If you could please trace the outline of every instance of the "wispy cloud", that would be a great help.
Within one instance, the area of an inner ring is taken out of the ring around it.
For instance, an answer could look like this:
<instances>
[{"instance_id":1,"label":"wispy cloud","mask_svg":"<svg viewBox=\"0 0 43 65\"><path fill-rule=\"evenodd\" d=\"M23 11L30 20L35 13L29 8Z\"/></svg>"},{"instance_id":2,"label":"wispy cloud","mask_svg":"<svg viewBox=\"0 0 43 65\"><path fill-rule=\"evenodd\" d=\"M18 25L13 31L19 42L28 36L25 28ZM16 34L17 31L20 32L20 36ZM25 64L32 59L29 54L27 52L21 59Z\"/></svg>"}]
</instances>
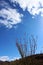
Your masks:
<instances>
[{"instance_id":1,"label":"wispy cloud","mask_svg":"<svg viewBox=\"0 0 43 65\"><path fill-rule=\"evenodd\" d=\"M9 8L8 10L4 9L0 10L0 17L3 17L5 19L3 20L4 19L0 20L0 23L4 24L5 26L6 24L6 27L12 28L13 25L21 22L21 18L23 15L18 13L17 10L13 9L11 9Z\"/></svg>"},{"instance_id":2,"label":"wispy cloud","mask_svg":"<svg viewBox=\"0 0 43 65\"><path fill-rule=\"evenodd\" d=\"M8 56L1 56L0 59L0 61L13 61L20 58L21 57L15 57L11 58Z\"/></svg>"},{"instance_id":3,"label":"wispy cloud","mask_svg":"<svg viewBox=\"0 0 43 65\"><path fill-rule=\"evenodd\" d=\"M30 12L31 15L37 15L41 13L42 17L43 15L43 0L11 0L11 2L15 2L18 3L23 10L24 12L26 8L28 12Z\"/></svg>"},{"instance_id":4,"label":"wispy cloud","mask_svg":"<svg viewBox=\"0 0 43 65\"><path fill-rule=\"evenodd\" d=\"M8 9L6 8L10 7L9 3L8 3L3 0L1 0L0 2L0 6L1 8L5 8Z\"/></svg>"},{"instance_id":5,"label":"wispy cloud","mask_svg":"<svg viewBox=\"0 0 43 65\"><path fill-rule=\"evenodd\" d=\"M43 15L43 0L7 0L11 3L6 2L5 0L1 0L0 3L0 24L4 24L3 25L10 29L11 28L15 25L19 23L21 23L23 15L24 14L20 14L17 10L18 9L12 8L12 4L14 8L15 6L15 2L17 4L18 3L21 9L22 8L24 12L27 8L27 10L31 15L33 15L33 19L35 15L39 15L39 13L42 17Z\"/></svg>"},{"instance_id":6,"label":"wispy cloud","mask_svg":"<svg viewBox=\"0 0 43 65\"><path fill-rule=\"evenodd\" d=\"M23 16L24 15L19 13L19 11L18 13L16 9L12 8L11 8L9 4L3 1L1 1L0 6L1 6L0 15L1 19L0 17L0 23L4 25L8 28L12 28L15 24L20 23L21 23L21 20L23 19L21 19Z\"/></svg>"}]
</instances>

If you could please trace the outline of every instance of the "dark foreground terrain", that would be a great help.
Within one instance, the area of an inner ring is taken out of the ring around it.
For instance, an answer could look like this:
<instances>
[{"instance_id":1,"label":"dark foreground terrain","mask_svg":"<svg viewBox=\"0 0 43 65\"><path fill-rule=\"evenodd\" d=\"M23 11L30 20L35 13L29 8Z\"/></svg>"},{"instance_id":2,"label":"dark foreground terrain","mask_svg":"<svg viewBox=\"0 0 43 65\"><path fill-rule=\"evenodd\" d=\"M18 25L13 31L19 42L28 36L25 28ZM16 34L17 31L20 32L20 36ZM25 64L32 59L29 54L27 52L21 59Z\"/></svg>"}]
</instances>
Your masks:
<instances>
[{"instance_id":1,"label":"dark foreground terrain","mask_svg":"<svg viewBox=\"0 0 43 65\"><path fill-rule=\"evenodd\" d=\"M0 61L0 65L43 65L43 54L36 54L38 55L29 56L25 58L14 61L8 62L9 61L4 62Z\"/></svg>"}]
</instances>

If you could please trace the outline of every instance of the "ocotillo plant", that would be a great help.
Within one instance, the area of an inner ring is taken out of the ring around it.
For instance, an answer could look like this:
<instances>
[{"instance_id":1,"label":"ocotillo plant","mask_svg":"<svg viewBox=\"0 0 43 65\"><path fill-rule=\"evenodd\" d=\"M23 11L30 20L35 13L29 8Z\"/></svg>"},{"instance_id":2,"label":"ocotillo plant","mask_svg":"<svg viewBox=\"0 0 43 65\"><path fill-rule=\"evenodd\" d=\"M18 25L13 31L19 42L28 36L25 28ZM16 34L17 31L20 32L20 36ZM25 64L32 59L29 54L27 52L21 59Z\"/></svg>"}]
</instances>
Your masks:
<instances>
[{"instance_id":1,"label":"ocotillo plant","mask_svg":"<svg viewBox=\"0 0 43 65\"><path fill-rule=\"evenodd\" d=\"M34 55L36 51L37 43L36 45L36 40L32 34L30 38L29 37L29 41L30 42L26 42L25 38L24 40L23 38L24 42L22 45L22 40L20 44L17 40L16 43L16 45L22 58L30 55ZM27 43L30 45L28 47ZM28 51L29 51L29 52L28 53ZM29 53L31 54L28 54Z\"/></svg>"},{"instance_id":2,"label":"ocotillo plant","mask_svg":"<svg viewBox=\"0 0 43 65\"><path fill-rule=\"evenodd\" d=\"M17 41L16 44L16 45L22 58L24 57L23 47L21 43L20 45Z\"/></svg>"},{"instance_id":3,"label":"ocotillo plant","mask_svg":"<svg viewBox=\"0 0 43 65\"><path fill-rule=\"evenodd\" d=\"M31 37L29 39L30 48L30 52L31 54L29 55L34 55L36 51L37 47L37 37L36 40L32 34Z\"/></svg>"}]
</instances>

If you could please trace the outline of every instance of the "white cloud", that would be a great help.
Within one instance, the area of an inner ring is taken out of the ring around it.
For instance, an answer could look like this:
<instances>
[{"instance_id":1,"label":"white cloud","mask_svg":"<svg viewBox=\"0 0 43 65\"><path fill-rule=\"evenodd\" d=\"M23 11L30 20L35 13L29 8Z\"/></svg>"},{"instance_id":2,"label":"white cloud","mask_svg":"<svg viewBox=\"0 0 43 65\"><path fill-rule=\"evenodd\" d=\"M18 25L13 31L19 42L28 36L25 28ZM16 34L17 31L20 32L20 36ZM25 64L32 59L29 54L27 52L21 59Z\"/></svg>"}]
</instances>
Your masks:
<instances>
[{"instance_id":1,"label":"white cloud","mask_svg":"<svg viewBox=\"0 0 43 65\"><path fill-rule=\"evenodd\" d=\"M17 4L18 2L20 6L25 12L26 7L27 9L27 11L31 13L30 14L34 15L38 15L39 13L43 14L43 10L42 12L43 6L43 0L15 0L11 0L11 2L15 2L16 1Z\"/></svg>"},{"instance_id":2,"label":"white cloud","mask_svg":"<svg viewBox=\"0 0 43 65\"><path fill-rule=\"evenodd\" d=\"M24 16L16 11L18 10L12 9L9 8L8 10L4 9L0 10L0 16L4 18L4 20L0 20L0 23L4 24L5 26L6 24L6 27L12 28L13 25L21 22L21 17L22 17Z\"/></svg>"},{"instance_id":3,"label":"white cloud","mask_svg":"<svg viewBox=\"0 0 43 65\"><path fill-rule=\"evenodd\" d=\"M6 2L2 1L0 5L2 7L2 9L0 10L0 17L2 17L3 19L0 19L0 24L2 24L5 25L7 28L12 28L13 27L13 25L18 24L18 23L21 23L21 20L22 20L21 18L23 17L23 14L20 14L19 12L18 13L17 10L10 7L9 4L7 4ZM2 6L4 6L2 7ZM3 8L4 7L4 8Z\"/></svg>"},{"instance_id":4,"label":"white cloud","mask_svg":"<svg viewBox=\"0 0 43 65\"><path fill-rule=\"evenodd\" d=\"M9 59L9 57L7 56L2 56L1 58L0 56L0 61L8 61Z\"/></svg>"},{"instance_id":5,"label":"white cloud","mask_svg":"<svg viewBox=\"0 0 43 65\"><path fill-rule=\"evenodd\" d=\"M0 19L0 24L2 24L6 26L6 27L10 29L11 28L16 24L19 23L21 23L23 15L24 14L20 14L16 9L12 9L12 7L8 4L10 3L6 3L6 2L2 0L0 6L3 7L0 11L0 17L3 17L3 19ZM43 0L10 0L8 1L13 2L14 7L16 5L14 4L15 2L18 3L23 10L24 12L27 8L27 10L31 15L33 15L33 19L35 15L37 15L41 14L42 17L43 15Z\"/></svg>"},{"instance_id":6,"label":"white cloud","mask_svg":"<svg viewBox=\"0 0 43 65\"><path fill-rule=\"evenodd\" d=\"M11 58L8 56L1 56L0 59L0 61L13 61L19 59L21 57L15 57Z\"/></svg>"}]
</instances>

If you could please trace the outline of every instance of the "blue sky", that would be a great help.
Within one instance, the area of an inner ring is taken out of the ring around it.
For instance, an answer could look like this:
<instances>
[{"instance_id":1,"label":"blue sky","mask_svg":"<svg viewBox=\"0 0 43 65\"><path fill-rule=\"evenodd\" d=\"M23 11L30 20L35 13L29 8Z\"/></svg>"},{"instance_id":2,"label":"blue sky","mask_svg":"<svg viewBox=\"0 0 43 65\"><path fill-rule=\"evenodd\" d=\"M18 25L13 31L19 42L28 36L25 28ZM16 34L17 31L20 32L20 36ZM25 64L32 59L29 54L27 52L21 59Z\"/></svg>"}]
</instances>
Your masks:
<instances>
[{"instance_id":1,"label":"blue sky","mask_svg":"<svg viewBox=\"0 0 43 65\"><path fill-rule=\"evenodd\" d=\"M20 55L17 49L16 45L16 41L17 37L20 42L20 38L23 38L24 37L24 33L26 32L29 38L30 37L32 33L35 37L37 36L38 37L37 42L37 49L36 53L40 53L43 49L43 5L42 0L26 0L28 1L24 0L0 0L0 60L4 60L2 61L7 60L11 60L12 58L12 60L16 58L19 58L20 56Z\"/></svg>"}]
</instances>

